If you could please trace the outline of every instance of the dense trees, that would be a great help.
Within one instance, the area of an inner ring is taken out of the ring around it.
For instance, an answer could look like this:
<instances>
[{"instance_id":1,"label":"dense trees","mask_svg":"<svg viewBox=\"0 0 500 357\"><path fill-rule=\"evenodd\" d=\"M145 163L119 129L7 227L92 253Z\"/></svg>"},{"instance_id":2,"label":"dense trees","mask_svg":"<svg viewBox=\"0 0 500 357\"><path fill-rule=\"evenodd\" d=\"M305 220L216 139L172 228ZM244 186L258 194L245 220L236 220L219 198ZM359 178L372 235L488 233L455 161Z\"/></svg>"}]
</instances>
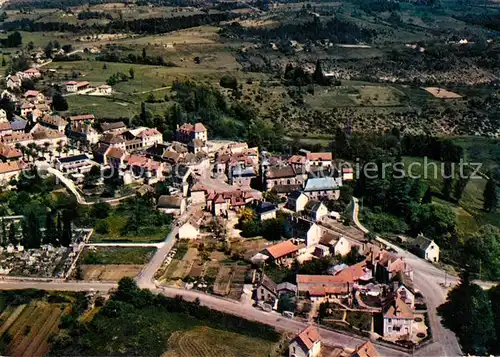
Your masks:
<instances>
[{"instance_id":1,"label":"dense trees","mask_svg":"<svg viewBox=\"0 0 500 357\"><path fill-rule=\"evenodd\" d=\"M488 180L484 189L483 196L483 209L488 212L491 212L495 210L498 204L497 184L496 181L490 173L490 176Z\"/></svg>"},{"instance_id":2,"label":"dense trees","mask_svg":"<svg viewBox=\"0 0 500 357\"><path fill-rule=\"evenodd\" d=\"M494 318L490 301L487 294L482 288L475 284L471 283L467 272L463 272L462 282L449 292L446 302L438 308L438 311L443 318L443 323L457 334L464 352L479 355L487 355L489 351L492 351L496 335ZM498 300L492 304L498 306Z\"/></svg>"},{"instance_id":3,"label":"dense trees","mask_svg":"<svg viewBox=\"0 0 500 357\"><path fill-rule=\"evenodd\" d=\"M19 30L36 32L54 31L71 32L75 33L80 32L112 33L119 32L147 33L154 34L164 33L177 30L225 21L230 19L231 15L227 13L218 13L214 14L197 14L189 16L184 16L164 18L160 17L140 19L128 20L119 19L113 20L106 24L95 23L91 25L81 24L73 24L65 22L38 22L28 19L13 20L2 24L3 29L7 31Z\"/></svg>"},{"instance_id":4,"label":"dense trees","mask_svg":"<svg viewBox=\"0 0 500 357\"><path fill-rule=\"evenodd\" d=\"M14 33L8 35L6 39L0 39L0 44L4 47L17 47L22 45L22 36L19 31L15 31Z\"/></svg>"},{"instance_id":5,"label":"dense trees","mask_svg":"<svg viewBox=\"0 0 500 357\"><path fill-rule=\"evenodd\" d=\"M480 279L496 281L500 279L500 228L490 225L485 225L478 230L477 232L467 239L463 247L464 259L470 268L470 271L478 274Z\"/></svg>"},{"instance_id":6,"label":"dense trees","mask_svg":"<svg viewBox=\"0 0 500 357\"><path fill-rule=\"evenodd\" d=\"M53 109L56 111L64 111L68 110L68 104L66 100L62 95L61 93L57 92L53 95L52 100Z\"/></svg>"},{"instance_id":7,"label":"dense trees","mask_svg":"<svg viewBox=\"0 0 500 357\"><path fill-rule=\"evenodd\" d=\"M234 37L242 39L258 39L266 42L272 40L281 41L283 45L290 41L290 33L294 34L294 40L303 43L310 41L322 40L327 39L335 43L347 43L370 42L374 36L374 31L366 29L354 23L336 17L332 19L323 21L316 18L310 21L299 21L291 23L283 23L276 27L271 28L261 27L244 27L237 22L232 22L224 27L221 32L221 36Z\"/></svg>"},{"instance_id":8,"label":"dense trees","mask_svg":"<svg viewBox=\"0 0 500 357\"><path fill-rule=\"evenodd\" d=\"M275 342L279 340L279 335L273 328L260 323L246 320L239 317L216 311L200 305L200 301L188 302L184 301L182 297L168 298L161 294L156 295L145 289L139 289L133 279L125 278L120 281L117 290L110 299L88 324L80 322L77 315L65 326L70 328L55 338L51 354L69 356L122 354L131 356L136 355L146 356L153 355L161 355L164 351L169 337L177 330L186 330L196 326L205 326L239 333Z\"/></svg>"}]
</instances>

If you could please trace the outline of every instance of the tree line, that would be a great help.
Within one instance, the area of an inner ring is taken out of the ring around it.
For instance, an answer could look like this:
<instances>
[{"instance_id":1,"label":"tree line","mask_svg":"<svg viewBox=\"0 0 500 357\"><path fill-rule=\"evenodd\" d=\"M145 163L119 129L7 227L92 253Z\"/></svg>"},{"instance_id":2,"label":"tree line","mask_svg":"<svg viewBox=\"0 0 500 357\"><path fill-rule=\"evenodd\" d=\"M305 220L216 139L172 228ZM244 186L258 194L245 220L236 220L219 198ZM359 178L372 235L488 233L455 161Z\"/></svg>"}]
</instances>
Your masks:
<instances>
[{"instance_id":1,"label":"tree line","mask_svg":"<svg viewBox=\"0 0 500 357\"><path fill-rule=\"evenodd\" d=\"M112 33L123 32L156 34L169 32L204 25L218 23L222 21L227 21L231 19L231 14L227 13L219 13L215 14L196 14L188 16L182 16L170 18L165 18L161 17L157 18L138 19L130 20L117 19L105 24L101 24L95 23L91 25L85 24L74 24L63 22L37 22L25 18L8 22L2 24L2 28L6 31L12 31L17 30L21 31L42 32L49 32L54 31L80 33Z\"/></svg>"},{"instance_id":2,"label":"tree line","mask_svg":"<svg viewBox=\"0 0 500 357\"><path fill-rule=\"evenodd\" d=\"M355 44L359 42L371 42L376 35L375 31L361 27L354 23L336 17L325 21L315 18L309 21L303 21L299 20L291 23L283 23L276 27L271 28L261 27L244 27L237 22L233 22L223 27L220 35L231 38L237 38L245 40L251 39L261 41L279 40L286 41L290 41L290 34L293 34L293 39L301 43L312 41L328 39L335 43L342 43ZM308 14L298 13L297 16L301 19Z\"/></svg>"}]
</instances>

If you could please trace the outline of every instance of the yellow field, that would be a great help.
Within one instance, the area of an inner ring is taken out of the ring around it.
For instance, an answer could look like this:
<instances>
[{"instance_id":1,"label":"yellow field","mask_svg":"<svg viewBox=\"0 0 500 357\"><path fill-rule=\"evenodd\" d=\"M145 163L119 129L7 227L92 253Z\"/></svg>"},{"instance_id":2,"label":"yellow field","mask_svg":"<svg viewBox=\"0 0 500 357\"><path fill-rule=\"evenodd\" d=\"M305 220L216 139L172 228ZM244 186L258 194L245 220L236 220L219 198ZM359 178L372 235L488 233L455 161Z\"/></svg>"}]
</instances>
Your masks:
<instances>
[{"instance_id":1,"label":"yellow field","mask_svg":"<svg viewBox=\"0 0 500 357\"><path fill-rule=\"evenodd\" d=\"M144 265L118 265L110 264L108 265L81 265L84 280L114 281L117 281L124 277L135 277L140 272Z\"/></svg>"},{"instance_id":2,"label":"yellow field","mask_svg":"<svg viewBox=\"0 0 500 357\"><path fill-rule=\"evenodd\" d=\"M462 96L458 94L439 87L425 87L427 88L422 88L425 90L434 96L434 97L442 99L457 99L462 98Z\"/></svg>"},{"instance_id":3,"label":"yellow field","mask_svg":"<svg viewBox=\"0 0 500 357\"><path fill-rule=\"evenodd\" d=\"M271 342L234 333L214 329L206 327L200 327L185 331L176 331L169 339L168 344L169 350L161 357L253 357L268 356L273 350L273 345Z\"/></svg>"}]
</instances>

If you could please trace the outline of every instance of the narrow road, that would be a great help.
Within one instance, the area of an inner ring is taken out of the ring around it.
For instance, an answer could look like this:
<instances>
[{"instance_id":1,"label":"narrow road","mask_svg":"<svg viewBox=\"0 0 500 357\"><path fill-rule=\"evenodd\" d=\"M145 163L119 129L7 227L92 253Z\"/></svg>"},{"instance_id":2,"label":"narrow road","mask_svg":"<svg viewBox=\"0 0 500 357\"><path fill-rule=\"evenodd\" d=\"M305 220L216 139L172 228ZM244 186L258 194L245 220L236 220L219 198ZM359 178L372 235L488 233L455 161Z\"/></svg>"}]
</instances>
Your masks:
<instances>
[{"instance_id":1,"label":"narrow road","mask_svg":"<svg viewBox=\"0 0 500 357\"><path fill-rule=\"evenodd\" d=\"M36 162L35 164L39 170L45 170L49 173L57 177L61 182L76 198L78 203L82 205L93 205L97 203L105 202L111 204L116 203L122 200L136 196L133 194L117 198L106 199L102 200L88 202L80 193L73 181L65 177L63 173L55 168L51 167L45 162Z\"/></svg>"},{"instance_id":2,"label":"narrow road","mask_svg":"<svg viewBox=\"0 0 500 357\"><path fill-rule=\"evenodd\" d=\"M376 239L387 246L392 248L412 266L414 273L413 281L416 287L424 295L428 311L434 342L430 345L423 349L418 351L417 355L421 354L424 356L458 356L462 355L461 348L455 335L451 330L447 329L441 324L441 320L437 313L437 307L445 302L448 291L449 290L439 285L444 282L445 273L430 263L396 246L377 236ZM354 204L353 211L353 220L356 226L365 233L370 231L359 222L359 208L358 199L353 197ZM457 279L449 276L448 281L456 285Z\"/></svg>"},{"instance_id":3,"label":"narrow road","mask_svg":"<svg viewBox=\"0 0 500 357\"><path fill-rule=\"evenodd\" d=\"M164 242L156 243L122 243L116 242L118 243L88 243L84 245L87 247L151 247L158 248L158 249L162 248L165 244Z\"/></svg>"}]
</instances>

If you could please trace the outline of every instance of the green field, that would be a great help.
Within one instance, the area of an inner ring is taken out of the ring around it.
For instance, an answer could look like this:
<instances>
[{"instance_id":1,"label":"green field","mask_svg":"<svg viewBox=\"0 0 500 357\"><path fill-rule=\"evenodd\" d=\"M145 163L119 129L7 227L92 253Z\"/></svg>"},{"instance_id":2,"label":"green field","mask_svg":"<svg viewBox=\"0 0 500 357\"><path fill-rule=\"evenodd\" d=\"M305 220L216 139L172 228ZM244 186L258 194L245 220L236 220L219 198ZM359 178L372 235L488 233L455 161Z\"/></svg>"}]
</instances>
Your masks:
<instances>
[{"instance_id":1,"label":"green field","mask_svg":"<svg viewBox=\"0 0 500 357\"><path fill-rule=\"evenodd\" d=\"M479 227L485 224L491 224L500 227L500 215L497 213L487 213L482 210L483 204L482 196L486 182L482 177L478 179L471 179L468 183L463 194L462 198L459 203L448 202L435 197L432 201L444 204L449 205L457 215L457 220L458 228L465 237L470 234L474 233ZM422 179L421 181L431 187L433 191L437 193L441 192L443 185L441 163L428 159L424 163L424 158L418 157L402 157L406 168L412 163L419 163L419 166L412 166L412 175L421 175Z\"/></svg>"},{"instance_id":2,"label":"green field","mask_svg":"<svg viewBox=\"0 0 500 357\"><path fill-rule=\"evenodd\" d=\"M150 260L156 249L147 247L100 247L95 251L87 249L83 252L81 259L81 264L90 265L122 264L145 264Z\"/></svg>"},{"instance_id":3,"label":"green field","mask_svg":"<svg viewBox=\"0 0 500 357\"><path fill-rule=\"evenodd\" d=\"M106 218L109 228L109 233L104 234L94 233L91 238L91 242L104 242L102 243L111 242L132 242L139 243L156 242L164 240L165 237L168 232L168 228L157 228L147 234L139 235L122 235L121 233L125 226L126 226L128 217L124 215L115 214Z\"/></svg>"}]
</instances>

